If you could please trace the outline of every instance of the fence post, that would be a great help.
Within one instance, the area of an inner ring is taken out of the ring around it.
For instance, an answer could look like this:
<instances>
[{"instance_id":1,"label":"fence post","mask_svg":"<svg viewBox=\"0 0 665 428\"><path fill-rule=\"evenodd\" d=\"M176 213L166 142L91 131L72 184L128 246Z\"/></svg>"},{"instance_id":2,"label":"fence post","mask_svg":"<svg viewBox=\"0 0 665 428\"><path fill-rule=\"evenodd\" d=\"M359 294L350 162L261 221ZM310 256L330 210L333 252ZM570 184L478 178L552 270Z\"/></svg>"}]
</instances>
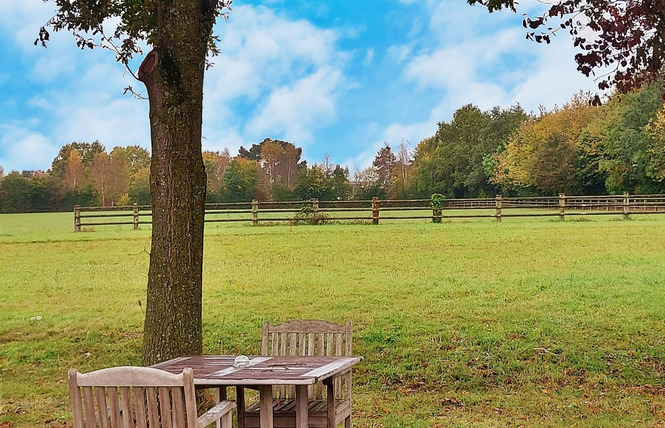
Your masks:
<instances>
[{"instance_id":1,"label":"fence post","mask_svg":"<svg viewBox=\"0 0 665 428\"><path fill-rule=\"evenodd\" d=\"M372 220L373 224L379 224L379 214L380 206L378 197L373 197L372 200Z\"/></svg>"},{"instance_id":2,"label":"fence post","mask_svg":"<svg viewBox=\"0 0 665 428\"><path fill-rule=\"evenodd\" d=\"M315 198L314 197L311 201L312 206L313 220L314 224L317 225L319 224L319 200Z\"/></svg>"},{"instance_id":3,"label":"fence post","mask_svg":"<svg viewBox=\"0 0 665 428\"><path fill-rule=\"evenodd\" d=\"M563 221L565 220L565 216L566 198L564 193L560 193L559 196L559 220Z\"/></svg>"},{"instance_id":4,"label":"fence post","mask_svg":"<svg viewBox=\"0 0 665 428\"><path fill-rule=\"evenodd\" d=\"M74 209L74 231L77 232L81 232L81 227L80 210L80 206L75 204Z\"/></svg>"},{"instance_id":5,"label":"fence post","mask_svg":"<svg viewBox=\"0 0 665 428\"><path fill-rule=\"evenodd\" d=\"M138 230L139 228L139 210L138 205L139 204L135 203L133 205L133 226L134 230Z\"/></svg>"},{"instance_id":6,"label":"fence post","mask_svg":"<svg viewBox=\"0 0 665 428\"><path fill-rule=\"evenodd\" d=\"M499 194L496 197L496 203L495 218L497 222L501 222L502 212L502 196L503 195Z\"/></svg>"},{"instance_id":7,"label":"fence post","mask_svg":"<svg viewBox=\"0 0 665 428\"><path fill-rule=\"evenodd\" d=\"M259 225L258 224L258 200L254 199L252 201L252 224L255 226Z\"/></svg>"},{"instance_id":8,"label":"fence post","mask_svg":"<svg viewBox=\"0 0 665 428\"><path fill-rule=\"evenodd\" d=\"M630 202L629 193L627 192L623 192L623 220L627 220L629 219L630 209Z\"/></svg>"}]
</instances>

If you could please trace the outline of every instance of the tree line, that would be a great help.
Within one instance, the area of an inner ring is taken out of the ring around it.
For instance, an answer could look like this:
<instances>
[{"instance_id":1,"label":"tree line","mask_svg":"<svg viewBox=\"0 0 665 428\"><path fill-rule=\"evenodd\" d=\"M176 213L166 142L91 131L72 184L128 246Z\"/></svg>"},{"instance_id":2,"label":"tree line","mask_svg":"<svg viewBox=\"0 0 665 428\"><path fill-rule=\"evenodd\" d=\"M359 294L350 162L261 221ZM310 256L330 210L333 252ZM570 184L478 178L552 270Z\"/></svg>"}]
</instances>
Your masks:
<instances>
[{"instance_id":1,"label":"tree line","mask_svg":"<svg viewBox=\"0 0 665 428\"><path fill-rule=\"evenodd\" d=\"M202 153L208 182L206 200L210 202L240 202L254 199L276 201L318 199L322 200L427 198L436 193L452 198L492 197L500 193L506 196L529 196L566 194L597 195L622 193L665 193L665 112L660 87L651 85L612 99L601 107L589 104L589 95L578 94L567 103L550 111L542 109L537 113L526 113L519 105L506 109L494 108L485 112L472 105L463 106L455 112L450 122L440 122L436 134L420 141L412 151L405 140L395 150L387 143L378 151L370 167L350 173L348 168L334 163L328 158L312 165L301 159L302 149L286 141L267 139L248 148L241 147L237 156L232 157L227 150ZM15 171L5 176L0 166L0 212L17 212L71 210L75 204L107 206L150 203L150 153L140 146L115 147L109 153L99 141L90 143L71 143L63 145L48 171Z\"/></svg>"}]
</instances>

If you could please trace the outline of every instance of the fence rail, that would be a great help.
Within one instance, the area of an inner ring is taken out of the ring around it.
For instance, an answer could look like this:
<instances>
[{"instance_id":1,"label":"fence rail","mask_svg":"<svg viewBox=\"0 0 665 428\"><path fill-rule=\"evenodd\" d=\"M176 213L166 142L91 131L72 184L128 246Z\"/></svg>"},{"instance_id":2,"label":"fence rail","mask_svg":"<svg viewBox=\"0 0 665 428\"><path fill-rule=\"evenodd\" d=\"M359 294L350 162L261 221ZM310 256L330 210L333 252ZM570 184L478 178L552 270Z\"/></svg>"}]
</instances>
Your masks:
<instances>
[{"instance_id":1,"label":"fence rail","mask_svg":"<svg viewBox=\"0 0 665 428\"><path fill-rule=\"evenodd\" d=\"M440 209L430 206L430 199L392 200L327 201L318 200L281 202L266 202L216 203L206 204L205 221L210 223L221 222L250 222L254 225L281 222L318 224L328 221L357 221L378 224L382 220L430 220L439 222L443 219L493 218L500 222L503 218L536 217L558 217L562 221L567 216L618 215L627 220L631 214L665 214L665 195L624 195L594 196L568 196L563 194L553 197L503 198L500 194L495 198L473 199L446 199ZM74 230L79 233L83 227L115 225L131 225L137 230L141 224L151 224L151 206L134 204L129 206L103 207L74 207Z\"/></svg>"}]
</instances>

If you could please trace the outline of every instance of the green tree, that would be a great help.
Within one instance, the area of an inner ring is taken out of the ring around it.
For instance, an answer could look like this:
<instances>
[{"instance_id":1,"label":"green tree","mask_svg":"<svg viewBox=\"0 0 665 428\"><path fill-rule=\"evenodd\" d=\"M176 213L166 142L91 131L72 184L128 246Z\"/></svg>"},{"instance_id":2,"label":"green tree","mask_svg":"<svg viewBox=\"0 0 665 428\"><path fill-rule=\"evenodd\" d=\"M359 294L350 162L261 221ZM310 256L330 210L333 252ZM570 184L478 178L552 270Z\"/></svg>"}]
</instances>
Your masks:
<instances>
[{"instance_id":1,"label":"green tree","mask_svg":"<svg viewBox=\"0 0 665 428\"><path fill-rule=\"evenodd\" d=\"M524 122L520 127L509 139L504 150L497 155L493 180L507 189L521 189L521 193L528 193L529 188L543 194L578 193L582 187L576 172L579 143L584 130L597 114L598 108L590 106L584 95L579 95L561 108L535 119Z\"/></svg>"},{"instance_id":2,"label":"green tree","mask_svg":"<svg viewBox=\"0 0 665 428\"><path fill-rule=\"evenodd\" d=\"M224 177L225 200L232 202L241 202L250 201L257 196L259 177L258 171L259 167L257 162L241 157L235 157L230 163L225 172Z\"/></svg>"},{"instance_id":3,"label":"green tree","mask_svg":"<svg viewBox=\"0 0 665 428\"><path fill-rule=\"evenodd\" d=\"M79 142L72 142L61 147L58 154L52 162L51 169L51 174L59 178L63 177L66 171L68 163L70 160L70 154L72 151L76 151L80 158L81 163L83 167L89 167L96 153L106 152L105 148L98 140L91 143Z\"/></svg>"},{"instance_id":4,"label":"green tree","mask_svg":"<svg viewBox=\"0 0 665 428\"><path fill-rule=\"evenodd\" d=\"M223 198L223 181L225 171L231 161L230 154L226 148L224 151L216 152L207 151L203 152L203 158L207 179L207 201L212 202L221 202Z\"/></svg>"},{"instance_id":5,"label":"green tree","mask_svg":"<svg viewBox=\"0 0 665 428\"><path fill-rule=\"evenodd\" d=\"M449 197L485 197L493 195L497 192L496 183L491 182L486 165L488 157L502 151L509 137L528 117L519 105L505 110L497 108L484 112L472 105L466 105L457 110L450 122L440 122L434 136L423 140L416 146L414 161L409 185L412 195L418 197L429 197L432 193L443 194Z\"/></svg>"},{"instance_id":6,"label":"green tree","mask_svg":"<svg viewBox=\"0 0 665 428\"><path fill-rule=\"evenodd\" d=\"M80 48L102 46L115 50L117 60L126 65L133 55L141 52L140 45L146 42L152 49L144 58L136 77L145 85L150 103L152 238L148 276L143 362L147 364L186 354L200 354L202 350L202 277L204 210L206 191L206 180L201 151L203 91L203 80L207 55L214 42L212 28L217 18L228 12L229 0L164 0L142 1L112 0L93 2L86 0L56 0L57 13L40 32L39 41L47 43L50 29L72 31ZM108 32L104 26L113 24L115 28Z\"/></svg>"}]
</instances>

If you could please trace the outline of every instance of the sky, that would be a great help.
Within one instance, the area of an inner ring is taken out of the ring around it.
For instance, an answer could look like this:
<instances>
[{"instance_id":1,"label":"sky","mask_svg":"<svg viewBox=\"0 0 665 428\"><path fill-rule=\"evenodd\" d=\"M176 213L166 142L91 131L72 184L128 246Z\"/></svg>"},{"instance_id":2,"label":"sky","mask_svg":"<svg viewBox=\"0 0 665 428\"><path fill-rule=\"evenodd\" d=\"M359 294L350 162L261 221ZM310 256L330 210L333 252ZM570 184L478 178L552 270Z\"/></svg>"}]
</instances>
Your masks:
<instances>
[{"instance_id":1,"label":"sky","mask_svg":"<svg viewBox=\"0 0 665 428\"><path fill-rule=\"evenodd\" d=\"M203 150L219 151L227 148L233 156L241 145L247 148L267 138L286 140L303 149L303 159L320 164L326 157L353 170L366 168L386 142L395 150L402 142L412 149L424 138L434 135L438 122L449 122L457 109L470 103L485 111L497 106L505 109L518 103L527 111L560 106L581 90L595 90L595 82L576 71L574 50L567 34L560 33L549 46L526 40L521 15L538 13L544 7L533 0L522 0L517 13L506 11L490 14L481 6L470 7L464 0L235 0L228 21L220 20L215 27L221 51L206 74L204 88ZM150 149L148 102L122 93L127 85L145 94L143 86L115 60L114 54L104 49L80 50L69 32L52 33L47 49L33 45L40 27L54 14L55 5L41 0L0 0L0 53L4 59L0 65L0 165L5 171L48 170L60 147L71 142L101 142L109 151L116 146L138 145ZM138 70L140 56L130 66Z\"/></svg>"}]
</instances>

